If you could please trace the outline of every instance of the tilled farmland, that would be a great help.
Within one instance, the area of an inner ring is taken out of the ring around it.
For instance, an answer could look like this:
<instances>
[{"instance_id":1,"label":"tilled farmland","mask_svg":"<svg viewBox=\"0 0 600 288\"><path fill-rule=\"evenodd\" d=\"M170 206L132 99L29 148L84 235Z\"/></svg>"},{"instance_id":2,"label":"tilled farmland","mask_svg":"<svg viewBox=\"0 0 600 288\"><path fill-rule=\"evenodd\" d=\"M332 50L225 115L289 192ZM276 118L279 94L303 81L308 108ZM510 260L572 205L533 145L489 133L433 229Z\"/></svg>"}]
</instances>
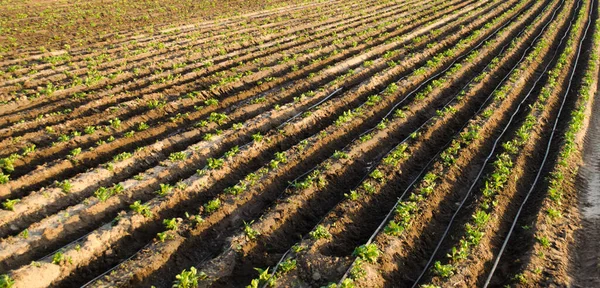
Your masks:
<instances>
[{"instance_id":1,"label":"tilled farmland","mask_svg":"<svg viewBox=\"0 0 600 288\"><path fill-rule=\"evenodd\" d=\"M224 17L175 17L192 8L183 2L168 12L145 19L157 29L150 30L122 23L89 27L103 35L55 47L70 37L37 38L33 32L3 38L0 64L0 287L429 287L572 286L574 274L577 232L581 224L576 178L598 84L600 41L600 6L597 0L364 0L335 0L327 1L289 1L270 8L257 1L244 10L242 1L214 2L213 13L236 12ZM48 34L69 29L62 27L47 28ZM591 280L575 279L580 286L592 285Z\"/></svg>"}]
</instances>

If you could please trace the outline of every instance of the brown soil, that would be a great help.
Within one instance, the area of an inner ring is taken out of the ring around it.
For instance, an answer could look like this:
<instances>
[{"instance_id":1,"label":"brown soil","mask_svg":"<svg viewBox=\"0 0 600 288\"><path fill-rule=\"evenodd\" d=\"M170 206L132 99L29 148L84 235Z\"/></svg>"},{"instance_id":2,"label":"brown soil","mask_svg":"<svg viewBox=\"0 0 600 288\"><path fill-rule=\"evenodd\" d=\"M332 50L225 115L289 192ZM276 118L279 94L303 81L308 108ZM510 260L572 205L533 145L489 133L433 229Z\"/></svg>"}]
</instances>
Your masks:
<instances>
[{"instance_id":1,"label":"brown soil","mask_svg":"<svg viewBox=\"0 0 600 288\"><path fill-rule=\"evenodd\" d=\"M346 279L358 287L411 286L421 271L427 271L417 284L433 283L443 286L480 286L539 167L546 142L561 148L571 113L581 101L577 98L584 74L571 57L555 59L567 44L559 44L579 3L597 5L598 0L467 0L411 0L255 1L243 7L240 1L93 1L9 1L0 10L0 177L0 287L5 280L17 287L172 287L181 272L195 266L202 274L199 287L264 287L255 268L268 269L275 287L318 287ZM540 182L521 217L517 229L493 279L493 285L553 286L599 286L597 249L600 234L597 210L596 127L600 104L587 110L589 133L584 151L583 135L577 134L576 156L585 161L574 184L578 160L568 160L560 221L548 222L547 178L557 167L559 148L552 150ZM450 262L445 255L458 245L482 199L481 186L495 171L491 161L506 148L495 144L519 138L518 130L532 110L537 121L525 145L511 158L516 165L509 181L498 195L478 247L474 245L465 259ZM545 107L529 107L541 99L540 89L550 76L542 69L565 62ZM430 259L452 264L453 277L442 278L426 263ZM361 259L353 251L367 242L378 248L377 257ZM555 137L549 136L563 93L568 93ZM383 228L392 220L406 224L395 237ZM474 188L457 216L453 216L471 184ZM408 215L393 211L398 205L414 204ZM549 238L551 250L540 249L540 234ZM566 74L578 72L568 92ZM314 233L324 229L329 233L319 240ZM597 21L598 11L585 16ZM592 48L589 36L583 50ZM390 163L388 156L401 157ZM440 237L449 226L448 237ZM591 60L587 51L582 61Z\"/></svg>"}]
</instances>

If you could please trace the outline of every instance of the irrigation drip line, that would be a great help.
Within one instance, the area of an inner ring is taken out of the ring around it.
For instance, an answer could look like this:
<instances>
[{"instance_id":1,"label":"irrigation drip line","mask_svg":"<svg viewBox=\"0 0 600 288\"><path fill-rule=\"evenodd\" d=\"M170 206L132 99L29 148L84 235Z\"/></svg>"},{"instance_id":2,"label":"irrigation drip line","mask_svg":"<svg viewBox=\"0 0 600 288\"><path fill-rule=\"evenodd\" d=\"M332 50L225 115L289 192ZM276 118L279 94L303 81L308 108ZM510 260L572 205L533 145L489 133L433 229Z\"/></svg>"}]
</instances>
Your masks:
<instances>
[{"instance_id":1,"label":"irrigation drip line","mask_svg":"<svg viewBox=\"0 0 600 288\"><path fill-rule=\"evenodd\" d=\"M569 82L565 91L562 102L556 117L543 159L536 176L531 186L519 208L515 217L511 225L510 229L496 258L489 274L483 287L486 288L489 284L497 267L502 255L503 254L516 225L520 215L528 200L536 186L544 169L550 150L553 138L565 103L571 86L572 84L576 69L579 63L583 42L587 37L588 32L591 25L593 7L595 2L591 2L588 20L584 34L580 40L575 63L570 75Z\"/></svg>"},{"instance_id":2,"label":"irrigation drip line","mask_svg":"<svg viewBox=\"0 0 600 288\"><path fill-rule=\"evenodd\" d=\"M539 82L545 75L551 64L558 54L559 49L556 49L551 59L543 71L537 78L529 91L512 114L509 121L495 141L490 152L483 163L475 179L469 188L469 189L463 198L454 214L452 216L445 230L437 244L433 252L424 268L411 287L415 288L418 284L429 268L442 244L449 233L451 227L462 208L473 191L473 190L481 177L486 166L489 161L493 157L499 142L511 125L515 117L520 112L522 104L529 98ZM561 39L557 47L560 47L564 39L570 30L573 20L570 23L569 27ZM559 9L556 9L551 20L546 25L543 30L551 23ZM580 7L581 0L580 0L576 9ZM574 18L574 14L572 18Z\"/></svg>"},{"instance_id":3,"label":"irrigation drip line","mask_svg":"<svg viewBox=\"0 0 600 288\"><path fill-rule=\"evenodd\" d=\"M397 102L381 120L385 120L389 118L395 109L407 100L412 95L421 89L425 85L429 83L447 71L457 62L467 57L470 53L479 48L488 40L515 19L520 14L517 14L507 20L507 22L492 32L485 38L481 40L479 44L473 47L450 63L448 64L446 68L435 74L430 77L404 96L398 103ZM378 162L384 158L401 145L410 139L412 137L408 136L406 138L390 149L384 154L380 156L375 160L372 163ZM272 278L275 274L280 264L284 261L291 250L291 248L285 252L276 265L271 274ZM342 199L327 212L311 230L313 230L324 221L327 215L341 203L342 203L344 199ZM376 125L362 133L357 137L350 141L350 143L343 148L345 149L362 136L374 130L377 126ZM377 167L372 165L361 179L354 189L360 186L360 183ZM412 132L417 132L424 128L427 123L435 117L431 117L416 129ZM460 94L456 92L455 96L442 107L443 108L447 107ZM392 83L398 83L407 77L405 75L398 80L397 80ZM302 175L306 175L315 169L315 167ZM472 78L463 88L469 85L473 80ZM376 94L381 94L385 92L385 88ZM444 145L446 146L450 145L451 141ZM503 47L503 51L508 45L508 44ZM299 180L302 176L295 179ZM416 181L423 171L417 177ZM435 157L429 162L431 163ZM363 103L360 107L366 104ZM488 67L489 63L484 69ZM436 156L442 152L440 151ZM266 287L266 283L263 287Z\"/></svg>"},{"instance_id":4,"label":"irrigation drip line","mask_svg":"<svg viewBox=\"0 0 600 288\"><path fill-rule=\"evenodd\" d=\"M406 188L398 199L398 200L378 227L370 237L366 243L367 245L371 243L375 237L383 228L392 215L397 206L399 205L406 194L412 187L423 175L430 167L432 163L443 151L447 147L451 144L451 141L441 148L438 153L431 158L431 159L420 172L416 178ZM499 89L499 88L509 76L523 60L527 50L526 50L521 58L505 76L488 96L481 106L474 114L475 115L479 114L491 99L495 91ZM340 284L347 277L356 262L356 258L347 270L339 282ZM468 121L455 133L451 139L459 135L462 130L468 126ZM510 44L509 42L508 44L504 45L498 55L501 55ZM464 90L474 79L473 77L467 84L463 86L461 90ZM524 33L525 28L518 33L516 37L520 37ZM454 100L453 98L444 108ZM488 64L483 70L484 70L491 64ZM458 96L460 92L458 92L454 97ZM432 119L431 117L428 121Z\"/></svg>"}]
</instances>

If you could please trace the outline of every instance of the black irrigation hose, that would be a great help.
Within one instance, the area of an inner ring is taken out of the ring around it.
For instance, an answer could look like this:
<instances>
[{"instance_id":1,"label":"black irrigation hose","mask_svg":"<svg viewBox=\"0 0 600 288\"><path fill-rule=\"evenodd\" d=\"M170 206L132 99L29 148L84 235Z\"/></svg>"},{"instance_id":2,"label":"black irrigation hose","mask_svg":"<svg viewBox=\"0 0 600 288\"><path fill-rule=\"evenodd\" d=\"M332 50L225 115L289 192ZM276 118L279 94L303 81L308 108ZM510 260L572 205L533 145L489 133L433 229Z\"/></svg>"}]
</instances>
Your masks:
<instances>
[{"instance_id":1,"label":"black irrigation hose","mask_svg":"<svg viewBox=\"0 0 600 288\"><path fill-rule=\"evenodd\" d=\"M81 287L87 287L95 281L106 275L112 271L116 269L123 263L131 259L136 256L140 252L151 245L150 242L129 257L119 262L119 263L88 282ZM333 96L338 92L344 88L342 86L334 91L329 95L316 104L305 110L309 110L320 104ZM73 241L68 244L63 246L64 247L72 244L79 241L92 233L93 231ZM49 254L40 259L48 258L57 252L61 251L62 247ZM303 113L303 112L296 115L289 119L284 123L278 126L278 128L289 122L294 118ZM239 147L239 148L243 148L248 146L253 142L249 142ZM312 170L302 175L304 176L311 172ZM297 178L298 179L301 177Z\"/></svg>"},{"instance_id":2,"label":"black irrigation hose","mask_svg":"<svg viewBox=\"0 0 600 288\"><path fill-rule=\"evenodd\" d=\"M383 228L392 215L394 211L411 188L416 182L420 180L423 175L429 169L433 162L452 142L452 139L440 149L437 154L433 156L416 177L407 187L400 196L395 204L378 227L370 237L366 243L367 245L371 243L376 236ZM487 103L492 97L494 92L499 89L500 85L507 79L510 74L518 65L522 61L523 57L521 57L520 61L510 70L489 95L480 107L474 114L475 115L479 114L487 105ZM340 283L345 280L356 262L356 258L347 270L339 282ZM469 123L467 122L450 138L453 139L458 136L463 129L467 127ZM510 44L509 42L508 44L504 45L498 55L502 54ZM527 30L523 29L514 37L517 38ZM474 79L473 77L461 90L464 90ZM452 100L445 105L444 108L450 104L458 94L458 92ZM491 64L489 64L482 70L484 70ZM431 120L431 117L425 124ZM404 142L404 141L398 145L398 146Z\"/></svg>"},{"instance_id":3,"label":"black irrigation hose","mask_svg":"<svg viewBox=\"0 0 600 288\"><path fill-rule=\"evenodd\" d=\"M61 251L65 247L73 244L83 239L93 233L92 231L72 241L58 249L54 250L53 252L49 253L42 257L37 259L45 259L50 257L56 253ZM315 104L304 110L306 111L310 110L326 101L332 97L340 91L344 90L344 87L340 87L324 98ZM276 127L278 129L282 127L294 119L300 116L304 112L300 112ZM291 187L292 183L300 179L316 169L314 166L312 169L304 173L291 182L284 191ZM84 286L91 284L90 283L118 267L123 261L117 265L85 284ZM132 255L125 260L126 261L132 258L145 248L142 248ZM248 146L253 142L249 142L239 147L242 148ZM277 266L279 266L279 263L285 258L285 254L279 262ZM386 115L387 118L393 109ZM383 90L376 94L380 94L384 92ZM439 73L433 76L434 77L439 76ZM405 101L407 97L406 97L400 101ZM404 139L400 144L407 140L408 139ZM402 77L398 82L406 77ZM375 128L371 128L369 131L373 130ZM353 141L359 138L359 137L353 139ZM388 151L384 156L390 153ZM421 127L418 127L420 128L414 131L418 131ZM399 147L398 145L393 148ZM449 67L445 70L447 70L451 67ZM291 250L288 250L287 254ZM364 180L365 177L360 181ZM418 87L419 89L422 85ZM365 134L364 132L361 136ZM324 219L323 218L319 223ZM430 79L426 81L430 81ZM393 107L397 107L397 105ZM145 247L149 245L143 246ZM348 147L349 145L345 146ZM382 159L383 157L379 158Z\"/></svg>"},{"instance_id":4,"label":"black irrigation hose","mask_svg":"<svg viewBox=\"0 0 600 288\"><path fill-rule=\"evenodd\" d=\"M341 90L344 88L340 87L329 95L320 101L316 104L305 110L309 110L320 104L333 96ZM63 245L63 247L68 246L74 243L79 241L85 237L91 234L93 232L90 232L80 237L73 241L72 241L65 245ZM50 253L43 257L42 257L38 259L43 259L48 257L60 251L63 248L60 248L51 253ZM241 146L239 146L240 149L249 146L254 142L252 141L246 143ZM278 126L277 128L281 127L288 122L293 118L303 113L303 112L294 116L288 120L284 123Z\"/></svg>"},{"instance_id":5,"label":"black irrigation hose","mask_svg":"<svg viewBox=\"0 0 600 288\"><path fill-rule=\"evenodd\" d=\"M280 129L281 128L290 122L291 122L301 115L307 111L311 110L317 106L318 106L323 103L336 94L340 91L344 89L343 85L342 87L340 87L334 91L332 93L315 104L306 109L302 112L300 112L290 118L278 126L277 125L276 129Z\"/></svg>"},{"instance_id":6,"label":"black irrigation hose","mask_svg":"<svg viewBox=\"0 0 600 288\"><path fill-rule=\"evenodd\" d=\"M284 191L291 187L293 183L299 180L307 175L318 167L314 167L292 180L288 186L282 191ZM362 136L375 129L377 127L373 127L362 133L357 137L356 137L350 141L350 144L346 145L342 150L347 149L351 144L353 142L358 139ZM398 106L406 100L410 95L414 94L417 90L424 85L421 84L402 99L401 99L399 103L395 104L394 107ZM387 119L394 110L396 108L392 108L382 119ZM340 87L330 95L327 98L331 97L339 91L345 88L344 87ZM316 104L305 110L306 111L310 110L325 101L321 101ZM439 73L424 81L429 82L434 78L440 75L442 73ZM390 150L391 151L406 141L408 137ZM393 83L398 83L407 77L403 76ZM456 61L456 60L450 64L444 71L447 71ZM425 123L418 128L413 132L418 132L426 123ZM385 89L375 94L378 95L383 94L385 91ZM305 112L297 113L293 118L297 117ZM287 123L283 123L276 128L278 129L282 127ZM450 104L452 100L446 104L441 108L444 108ZM366 103L362 103L358 108L364 107ZM381 159L389 154L389 152L382 156ZM309 138L317 134L318 132L309 137ZM483 42L478 45L479 46L483 44ZM469 51L471 53L474 48ZM467 56L463 55L459 57Z\"/></svg>"},{"instance_id":7,"label":"black irrigation hose","mask_svg":"<svg viewBox=\"0 0 600 288\"><path fill-rule=\"evenodd\" d=\"M394 17L393 15L373 17L364 17L360 15L349 15L344 18L340 21L347 21L352 18L356 18L362 21L369 20L365 22L368 24L371 24L372 27L375 27L374 23L375 23L382 20L389 19ZM384 7L385 8L380 8L375 11L384 10L379 12L383 13L387 13L391 11L398 10L406 9L409 4L414 4L414 2L407 2L405 3L397 3L397 5L393 5ZM288 35L288 36L292 34L286 34L271 40L274 43L281 40L280 44L283 43L291 43L290 40L285 40L284 36ZM307 42L298 42L298 43L291 47L286 48L281 51L288 51L288 50L298 46L299 45L303 45L309 43ZM432 13L431 8L431 7L421 10L427 12L427 14ZM1 116L0 117L9 116L14 114L16 113L11 113L9 114L5 114ZM230 51L232 53L236 51L240 51L241 47L240 49L237 49ZM346 23L347 27L353 25L350 23ZM259 58L265 56L264 54L263 56L258 56L254 58ZM45 104L54 103L52 102L48 102ZM329 37L328 34L324 36L321 37L325 37L325 36ZM260 52L258 49L257 51L253 51L256 52ZM190 70L187 72L191 71L191 68L187 70ZM96 90L96 88L95 88L91 90ZM165 88L164 86L163 88L159 88L161 89ZM250 101L248 100L250 99L246 100L244 101ZM160 54L158 55L162 55L164 54ZM60 100L59 98L57 101ZM333 24L332 22L331 25ZM318 30L321 31L323 30Z\"/></svg>"},{"instance_id":8,"label":"black irrigation hose","mask_svg":"<svg viewBox=\"0 0 600 288\"><path fill-rule=\"evenodd\" d=\"M69 243L38 259L45 259L56 253L61 251L65 247L75 243L88 236L94 232L92 231L70 242ZM306 111L310 110L326 101L332 97L340 91L344 90L344 86L337 89L330 94L329 95L307 109L304 110ZM313 168L291 181L289 185L282 191L284 191L291 187L294 182L309 174L309 173L313 171L318 167L313 167ZM299 116L305 112L301 112L293 116L287 120L283 123L276 127L277 130L283 126ZM238 148L243 148L251 145L252 141L246 143ZM143 249L143 248L137 252L126 260L130 259ZM399 82L406 77L403 77L396 81ZM383 90L376 94L380 94L386 90ZM110 269L111 270L115 269L118 265ZM360 137L355 137L352 141L357 139ZM406 97L405 98L400 101L405 101ZM361 106L364 106L364 102ZM349 146L347 144L345 148ZM108 223L102 224L104 225ZM102 274L106 274L106 272ZM283 195L283 193L280 194Z\"/></svg>"},{"instance_id":9,"label":"black irrigation hose","mask_svg":"<svg viewBox=\"0 0 600 288\"><path fill-rule=\"evenodd\" d=\"M568 94L573 81L574 75L579 62L583 43L587 36L590 25L591 26L593 7L594 9L594 2L592 1L590 8L589 19L583 36L579 43L575 64L570 74L569 83L566 87L562 102L556 117L543 159L535 179L519 208L501 248L497 255L491 270L483 287L486 288L489 284L492 278L503 253L509 241L511 235L518 221L520 215L541 176L549 154L553 138Z\"/></svg>"},{"instance_id":10,"label":"black irrigation hose","mask_svg":"<svg viewBox=\"0 0 600 288\"><path fill-rule=\"evenodd\" d=\"M109 269L91 280L81 286L81 288L86 287L87 287L104 276L111 272L117 268L123 263L130 260L135 257L138 253L150 246L153 242L150 242L140 249L133 254L131 256L120 262L115 266Z\"/></svg>"},{"instance_id":11,"label":"black irrigation hose","mask_svg":"<svg viewBox=\"0 0 600 288\"><path fill-rule=\"evenodd\" d=\"M507 22L492 32L478 44L462 55L458 57L443 70L430 77L410 92L397 103L390 110L382 119L383 120L389 118L395 109L407 100L407 98L414 94L422 87L447 71L457 62L463 59L476 49L480 47L500 30L509 24L513 20L520 15L520 13L507 20ZM408 136L395 146L379 157L370 163L375 163L380 161L402 144L412 137ZM277 271L277 269L291 251L290 247L279 260L271 274L272 278ZM348 148L353 142L376 128L375 126L362 133L357 137L350 141L350 144L346 145L343 150ZM345 199L342 199L328 211L314 227L311 231L315 229L337 205L338 205ZM363 180L367 178L370 173L377 167L375 166L371 166L354 189L358 187ZM412 132L417 132L424 128L427 123L435 117L432 117L426 121ZM456 92L455 96L442 107L443 108L447 107L460 94ZM315 170L316 166L299 177L295 179L295 181ZM394 82L397 83L406 78L405 76ZM472 78L463 88L469 85L473 80ZM385 92L385 89L376 94L381 94ZM451 143L451 141L444 145L447 146ZM444 149L437 153L440 154ZM363 103L360 107L366 105ZM519 34L523 32L522 30Z\"/></svg>"},{"instance_id":12,"label":"black irrigation hose","mask_svg":"<svg viewBox=\"0 0 600 288\"><path fill-rule=\"evenodd\" d=\"M61 247L49 253L42 257L38 257L39 261L43 259L49 258L58 252L62 251L65 247L73 244L80 241L94 232L95 231L91 231ZM342 86L335 90L330 94L315 104L304 110L306 111L310 110L332 98L336 94L341 91L346 87ZM125 261L121 261L119 264L105 272L102 275L98 276L91 281L83 285L84 286L91 284L95 280L99 279L101 276L105 275L119 266L119 265ZM304 111L293 116L277 127L278 129L300 116ZM308 171L304 173L300 176L296 178L293 182L307 175L316 169L315 167ZM124 260L126 261L132 258L145 248L148 244L140 249L131 256ZM238 147L241 148L251 145L252 141ZM392 113L394 108L391 109L389 113L385 116L386 118ZM396 81L399 82L406 77L403 77ZM292 185L290 183L284 191ZM384 92L383 90L376 94L380 94ZM402 101L406 100L408 96L401 100ZM437 74L432 77L437 77L440 73ZM355 137L353 141L359 138L360 137ZM390 153L388 151L384 156ZM369 129L371 132L374 128ZM447 67L445 71L451 67ZM396 107L400 104L398 104L393 107ZM482 43L477 46L483 45ZM421 85L417 88L419 88L423 85ZM400 146L398 145L393 148ZM364 180L365 176L361 181ZM101 226L108 224L106 223ZM361 136L365 134L364 132ZM384 158L382 156L380 159ZM455 63L455 61L451 63ZM430 81L430 79L426 81ZM364 104L360 106L364 106ZM405 139L403 142L407 140ZM348 147L349 145L345 146Z\"/></svg>"},{"instance_id":13,"label":"black irrigation hose","mask_svg":"<svg viewBox=\"0 0 600 288\"><path fill-rule=\"evenodd\" d=\"M542 73L538 77L527 94L519 104L511 116L509 121L495 141L490 152L481 167L477 176L469 188L463 199L455 212L452 216L444 232L437 245L424 268L411 287L416 287L421 279L425 274L433 261L444 240L449 233L453 222L471 194L475 186L478 182L487 164L493 156L498 144L512 123L517 113L520 112L521 107L530 96L540 80L546 73L552 62L557 55L559 50L557 48L552 58L545 67ZM560 47L564 39L568 34L573 23L572 22L577 13L574 13L568 29L561 39L557 47ZM543 30L552 22L558 10L557 8L553 14L552 18L545 26ZM578 9L582 0L580 0L576 9Z\"/></svg>"},{"instance_id":14,"label":"black irrigation hose","mask_svg":"<svg viewBox=\"0 0 600 288\"><path fill-rule=\"evenodd\" d=\"M456 59L445 69L441 72L436 74L427 80L406 96L387 113L384 118L388 118L395 108L405 101L409 96L413 94L425 84L429 82L451 68L454 63L458 61L459 58L464 58L471 52L482 45L494 34L498 32L499 28L486 38L479 44L471 49L466 53ZM304 109L307 111L323 103L345 88L342 86L334 91L329 95L307 109ZM47 255L41 258L42 259L47 258L57 252L61 251L64 247L74 243L93 233L92 231ZM125 261L122 261L120 263L87 283L83 285L85 286L90 284L94 281L105 275L119 266L119 265ZM291 186L293 182L307 175L316 169L314 166L312 169L304 173L289 184L284 191ZM303 112L295 115L278 126L276 128L280 128L303 113ZM291 247L280 260L274 270L272 275L274 275L277 268L291 250ZM145 248L142 248L126 259L124 260L126 261L132 258ZM373 162L378 162L390 153L393 149L391 150ZM375 126L366 132L355 138L350 142L352 142L361 136L376 128ZM361 182L366 178L374 167L372 167L360 181ZM395 148L406 141L410 137L406 137L401 143L394 147ZM240 147L240 148L248 146L253 142L249 142ZM422 128L426 124L422 124L416 131ZM406 77L403 77L396 81L397 83ZM381 94L386 90L383 90L376 94ZM324 217L318 222L320 223L326 218ZM514 16L509 20L511 21L517 16ZM365 106L364 102L361 106ZM350 145L346 145L346 148ZM143 247L149 246L147 245Z\"/></svg>"}]
</instances>

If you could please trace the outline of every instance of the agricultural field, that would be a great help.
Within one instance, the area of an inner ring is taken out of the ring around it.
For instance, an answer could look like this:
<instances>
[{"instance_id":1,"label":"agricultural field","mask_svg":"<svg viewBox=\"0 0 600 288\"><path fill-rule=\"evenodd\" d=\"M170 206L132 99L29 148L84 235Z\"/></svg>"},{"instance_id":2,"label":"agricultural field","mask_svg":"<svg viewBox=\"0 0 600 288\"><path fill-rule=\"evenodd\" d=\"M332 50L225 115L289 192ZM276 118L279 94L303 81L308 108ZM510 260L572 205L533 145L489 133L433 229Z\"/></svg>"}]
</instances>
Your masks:
<instances>
[{"instance_id":1,"label":"agricultural field","mask_svg":"<svg viewBox=\"0 0 600 288\"><path fill-rule=\"evenodd\" d=\"M597 96L600 57L600 3L596 0L256 0L154 1L0 0L0 287L336 287L600 287L600 213L583 213L581 206L594 207L600 177L600 148L600 103Z\"/></svg>"}]
</instances>

